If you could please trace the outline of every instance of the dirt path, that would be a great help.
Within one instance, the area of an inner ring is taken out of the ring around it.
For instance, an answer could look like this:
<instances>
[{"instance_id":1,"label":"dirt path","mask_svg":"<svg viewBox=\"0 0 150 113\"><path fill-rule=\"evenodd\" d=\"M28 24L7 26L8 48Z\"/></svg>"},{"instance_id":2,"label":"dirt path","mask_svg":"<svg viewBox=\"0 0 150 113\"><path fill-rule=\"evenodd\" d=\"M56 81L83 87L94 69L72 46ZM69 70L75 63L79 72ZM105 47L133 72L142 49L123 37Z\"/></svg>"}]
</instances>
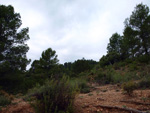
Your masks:
<instances>
[{"instance_id":1,"label":"dirt path","mask_svg":"<svg viewBox=\"0 0 150 113\"><path fill-rule=\"evenodd\" d=\"M122 93L122 89L115 85L108 85L106 86L95 86L95 89L89 93L87 94L80 94L76 97L74 105L75 109L75 113L132 113L130 112L134 113L134 110L141 111L150 111L150 90L135 90L133 96L128 96ZM34 111L28 102L23 101L25 100L19 99L14 99L13 103L5 108L2 109L2 111L0 111L0 113L34 113Z\"/></svg>"}]
</instances>

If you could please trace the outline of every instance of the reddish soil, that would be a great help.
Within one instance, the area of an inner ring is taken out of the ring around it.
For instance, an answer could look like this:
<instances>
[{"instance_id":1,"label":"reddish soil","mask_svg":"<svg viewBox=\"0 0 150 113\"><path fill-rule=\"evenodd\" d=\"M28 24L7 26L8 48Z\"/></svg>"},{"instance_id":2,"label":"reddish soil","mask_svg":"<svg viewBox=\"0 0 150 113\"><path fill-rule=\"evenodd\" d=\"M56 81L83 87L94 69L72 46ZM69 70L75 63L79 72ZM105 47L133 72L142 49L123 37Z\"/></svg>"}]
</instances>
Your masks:
<instances>
[{"instance_id":1,"label":"reddish soil","mask_svg":"<svg viewBox=\"0 0 150 113\"><path fill-rule=\"evenodd\" d=\"M30 104L27 102L26 102L20 98L16 99L15 98L12 102L12 104L4 108L3 107L1 112L0 110L0 113L34 113L34 111Z\"/></svg>"},{"instance_id":2,"label":"reddish soil","mask_svg":"<svg viewBox=\"0 0 150 113\"><path fill-rule=\"evenodd\" d=\"M126 95L128 94L124 94L120 87L119 87L116 85L108 85L104 86L95 86L95 88L90 93L84 94L80 94L76 97L74 105L75 109L75 113L132 113L130 112L134 113L135 112L131 110L146 111L150 110L150 90L138 90L134 91L133 95L131 96ZM14 99L13 103L10 105L2 109L2 111L0 111L0 113L34 113L34 111L28 102L26 102L21 99Z\"/></svg>"},{"instance_id":3,"label":"reddish soil","mask_svg":"<svg viewBox=\"0 0 150 113\"><path fill-rule=\"evenodd\" d=\"M126 95L128 94L123 94L123 92L120 87L119 87L115 85L106 85L108 86L103 86L95 87L95 90L87 94L79 94L76 98L75 103L76 113L131 113L131 111L129 109L135 109L139 111L146 111L150 110L150 90L138 90L134 91L133 95L131 96Z\"/></svg>"}]
</instances>

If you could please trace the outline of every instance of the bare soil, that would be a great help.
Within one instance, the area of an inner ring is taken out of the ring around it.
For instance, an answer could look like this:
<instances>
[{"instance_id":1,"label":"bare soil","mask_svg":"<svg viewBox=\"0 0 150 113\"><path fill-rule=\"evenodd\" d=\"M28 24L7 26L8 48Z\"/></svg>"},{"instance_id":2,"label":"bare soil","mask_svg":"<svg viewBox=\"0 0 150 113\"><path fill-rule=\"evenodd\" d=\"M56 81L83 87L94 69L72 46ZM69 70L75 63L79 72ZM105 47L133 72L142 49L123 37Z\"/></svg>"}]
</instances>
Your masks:
<instances>
[{"instance_id":1,"label":"bare soil","mask_svg":"<svg viewBox=\"0 0 150 113\"><path fill-rule=\"evenodd\" d=\"M2 111L1 109L0 113L34 113L34 111L30 104L22 99L23 98L15 98L12 102L12 104L7 106L7 107L2 108Z\"/></svg>"},{"instance_id":2,"label":"bare soil","mask_svg":"<svg viewBox=\"0 0 150 113\"><path fill-rule=\"evenodd\" d=\"M134 91L133 95L130 96L124 93L123 92L120 87L119 87L116 85L108 85L104 86L99 86L95 87L95 89L91 92L87 94L79 94L76 98L75 103L76 113L131 113L135 111L133 110L142 111L146 111L150 110L150 90L138 90Z\"/></svg>"},{"instance_id":3,"label":"bare soil","mask_svg":"<svg viewBox=\"0 0 150 113\"><path fill-rule=\"evenodd\" d=\"M134 91L133 95L130 96L126 94L124 94L120 87L116 85L107 85L105 86L94 86L94 89L89 93L85 94L81 94L77 95L77 96L74 103L75 113L135 113L141 113L146 111L150 111L150 90L138 90ZM12 104L4 108L0 111L0 113L34 113L34 111L30 104L27 102L26 102L20 98L18 99L14 99Z\"/></svg>"}]
</instances>

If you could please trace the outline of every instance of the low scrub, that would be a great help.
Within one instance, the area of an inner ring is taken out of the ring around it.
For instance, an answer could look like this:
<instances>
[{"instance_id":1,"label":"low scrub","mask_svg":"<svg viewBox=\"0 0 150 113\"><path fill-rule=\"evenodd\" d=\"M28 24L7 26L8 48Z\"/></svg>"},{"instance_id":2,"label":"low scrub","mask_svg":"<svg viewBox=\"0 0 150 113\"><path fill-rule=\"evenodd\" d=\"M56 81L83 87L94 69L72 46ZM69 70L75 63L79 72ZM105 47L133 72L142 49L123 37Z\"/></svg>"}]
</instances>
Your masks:
<instances>
[{"instance_id":1,"label":"low scrub","mask_svg":"<svg viewBox=\"0 0 150 113\"><path fill-rule=\"evenodd\" d=\"M8 98L2 95L0 95L0 106L5 106L11 104L11 100Z\"/></svg>"},{"instance_id":2,"label":"low scrub","mask_svg":"<svg viewBox=\"0 0 150 113\"><path fill-rule=\"evenodd\" d=\"M123 90L129 95L132 95L134 90L137 88L137 84L132 81L131 81L124 83L122 86Z\"/></svg>"},{"instance_id":3,"label":"low scrub","mask_svg":"<svg viewBox=\"0 0 150 113\"><path fill-rule=\"evenodd\" d=\"M48 81L42 86L37 86L36 88L32 89L30 94L28 95L36 97L35 98L35 102L32 103L33 107L34 107L36 112L39 113L71 113L73 112L73 104L75 96L77 93L77 87L70 84L69 79L69 78L64 76L61 80L54 80Z\"/></svg>"},{"instance_id":4,"label":"low scrub","mask_svg":"<svg viewBox=\"0 0 150 113\"><path fill-rule=\"evenodd\" d=\"M5 106L11 104L11 102L12 96L5 92L6 91L1 90L0 93L0 106Z\"/></svg>"},{"instance_id":5,"label":"low scrub","mask_svg":"<svg viewBox=\"0 0 150 113\"><path fill-rule=\"evenodd\" d=\"M143 89L148 88L150 88L150 77L146 77L148 78L144 78L138 83L138 87Z\"/></svg>"},{"instance_id":6,"label":"low scrub","mask_svg":"<svg viewBox=\"0 0 150 113\"><path fill-rule=\"evenodd\" d=\"M75 78L70 81L71 84L74 85L76 85L79 89L81 94L82 93L89 93L90 91L90 87L85 77L84 78L82 77L78 78Z\"/></svg>"},{"instance_id":7,"label":"low scrub","mask_svg":"<svg viewBox=\"0 0 150 113\"><path fill-rule=\"evenodd\" d=\"M88 84L85 82L80 82L78 85L79 89L80 87L80 92L83 93L89 93L90 92L90 88Z\"/></svg>"}]
</instances>

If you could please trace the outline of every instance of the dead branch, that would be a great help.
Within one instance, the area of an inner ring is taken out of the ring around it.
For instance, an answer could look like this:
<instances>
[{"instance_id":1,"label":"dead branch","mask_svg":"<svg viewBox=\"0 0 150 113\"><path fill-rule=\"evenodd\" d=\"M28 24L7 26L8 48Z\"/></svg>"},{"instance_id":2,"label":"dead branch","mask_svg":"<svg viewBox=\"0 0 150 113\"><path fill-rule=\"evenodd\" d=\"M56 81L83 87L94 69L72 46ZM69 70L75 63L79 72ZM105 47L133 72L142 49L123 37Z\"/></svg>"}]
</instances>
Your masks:
<instances>
[{"instance_id":1,"label":"dead branch","mask_svg":"<svg viewBox=\"0 0 150 113\"><path fill-rule=\"evenodd\" d=\"M147 112L137 110L135 109L129 108L125 108L114 106L106 106L102 105L98 105L94 107L100 107L110 109L117 109L127 111L133 113L145 113Z\"/></svg>"},{"instance_id":2,"label":"dead branch","mask_svg":"<svg viewBox=\"0 0 150 113\"><path fill-rule=\"evenodd\" d=\"M129 103L139 105L150 105L150 103L145 103L133 101L121 100L123 101L119 101L122 102Z\"/></svg>"}]
</instances>

